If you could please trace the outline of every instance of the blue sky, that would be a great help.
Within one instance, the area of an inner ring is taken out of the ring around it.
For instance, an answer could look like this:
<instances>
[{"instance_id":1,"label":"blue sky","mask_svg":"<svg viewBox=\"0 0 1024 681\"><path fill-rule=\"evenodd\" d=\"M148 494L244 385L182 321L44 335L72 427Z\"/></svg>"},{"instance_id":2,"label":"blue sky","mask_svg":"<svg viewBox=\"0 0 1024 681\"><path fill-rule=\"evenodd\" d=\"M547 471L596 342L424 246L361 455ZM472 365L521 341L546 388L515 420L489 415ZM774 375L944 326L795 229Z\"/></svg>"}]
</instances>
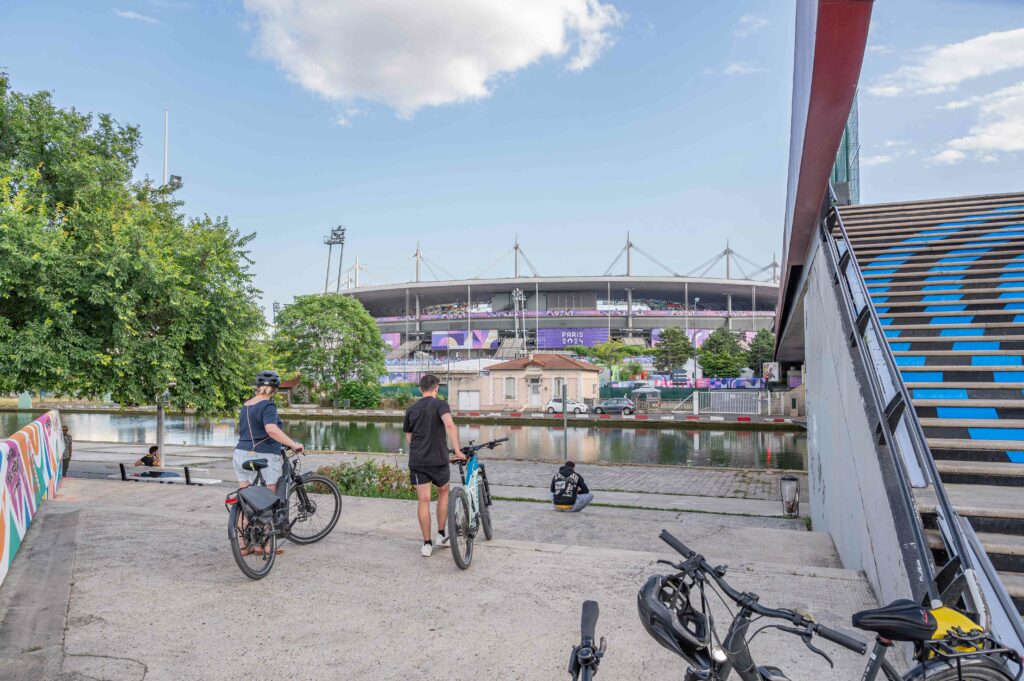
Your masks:
<instances>
[{"instance_id":1,"label":"blue sky","mask_svg":"<svg viewBox=\"0 0 1024 681\"><path fill-rule=\"evenodd\" d=\"M432 260L456 277L475 276L511 247L515 233L541 274L601 274L624 243L627 228L639 245L679 272L688 272L730 241L737 252L766 265L781 246L788 145L794 9L788 0L704 3L564 0L402 2L398 0L221 1L123 0L114 3L7 0L0 4L0 62L19 91L52 90L57 103L142 125L144 140L138 175L160 178L163 110L171 109L171 172L182 176L188 212L227 215L238 229L259 234L252 251L266 304L323 288L326 254L321 238L337 223L349 226L346 268L358 254L371 284L409 279L416 240ZM1024 135L1024 32L1024 4L1009 1L877 0L860 99L864 202L1023 190L1020 161ZM504 257L490 273L511 274L511 257Z\"/></svg>"}]
</instances>

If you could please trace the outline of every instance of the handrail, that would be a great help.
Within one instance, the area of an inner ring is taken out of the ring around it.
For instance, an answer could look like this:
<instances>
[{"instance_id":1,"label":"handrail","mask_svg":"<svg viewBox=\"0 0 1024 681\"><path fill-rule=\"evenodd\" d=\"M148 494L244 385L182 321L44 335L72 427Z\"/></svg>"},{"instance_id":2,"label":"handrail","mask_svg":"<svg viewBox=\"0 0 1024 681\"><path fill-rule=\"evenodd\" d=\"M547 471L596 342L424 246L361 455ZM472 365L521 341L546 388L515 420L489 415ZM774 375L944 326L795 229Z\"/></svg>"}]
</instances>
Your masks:
<instances>
[{"instance_id":1,"label":"handrail","mask_svg":"<svg viewBox=\"0 0 1024 681\"><path fill-rule=\"evenodd\" d=\"M913 497L904 467L911 463L891 433L896 429L892 424L898 421L904 424L914 451L914 463L922 466L932 485L938 501L936 510L940 532L947 555L960 560L969 588L970 604L980 614L987 614L990 622L1009 625L1019 644L1024 644L1024 625L987 554L981 547L969 523L958 514L951 504L921 425L912 407L912 398L904 382L872 301L851 241L838 209L833 209L834 223L845 246L845 254L839 254L838 244L826 219L820 224L834 265L838 268L837 279L842 281L848 295L845 299L848 314L859 320L864 314L863 333L870 325L880 349L886 370L897 393L888 402L880 388L879 366L866 356L867 348L862 346L861 353L871 378L870 383L876 399L881 397L886 408L880 414L880 425L886 433L890 446L897 445L901 466L896 466L905 496ZM848 279L851 273L864 296L865 306L861 311L853 310L854 295ZM994 595L1002 612L993 617L986 594ZM933 577L929 590L930 597L935 600L937 590ZM924 539L920 523L914 522L915 536ZM889 418L893 404L899 411L891 424ZM829 198L835 204L835 193L830 185ZM1011 632L995 631L1004 638Z\"/></svg>"}]
</instances>

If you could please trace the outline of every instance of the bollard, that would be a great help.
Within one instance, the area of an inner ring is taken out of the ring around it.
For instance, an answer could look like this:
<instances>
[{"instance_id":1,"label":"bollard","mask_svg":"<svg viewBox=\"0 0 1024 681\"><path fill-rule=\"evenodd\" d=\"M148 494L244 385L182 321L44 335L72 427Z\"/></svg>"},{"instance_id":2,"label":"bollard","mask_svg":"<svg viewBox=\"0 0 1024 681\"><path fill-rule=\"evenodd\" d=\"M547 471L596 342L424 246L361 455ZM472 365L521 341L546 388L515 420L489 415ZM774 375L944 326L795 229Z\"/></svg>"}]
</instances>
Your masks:
<instances>
[{"instance_id":1,"label":"bollard","mask_svg":"<svg viewBox=\"0 0 1024 681\"><path fill-rule=\"evenodd\" d=\"M780 479L780 490L784 516L788 518L794 518L799 517L800 491L799 486L799 479L791 475L783 475Z\"/></svg>"}]
</instances>

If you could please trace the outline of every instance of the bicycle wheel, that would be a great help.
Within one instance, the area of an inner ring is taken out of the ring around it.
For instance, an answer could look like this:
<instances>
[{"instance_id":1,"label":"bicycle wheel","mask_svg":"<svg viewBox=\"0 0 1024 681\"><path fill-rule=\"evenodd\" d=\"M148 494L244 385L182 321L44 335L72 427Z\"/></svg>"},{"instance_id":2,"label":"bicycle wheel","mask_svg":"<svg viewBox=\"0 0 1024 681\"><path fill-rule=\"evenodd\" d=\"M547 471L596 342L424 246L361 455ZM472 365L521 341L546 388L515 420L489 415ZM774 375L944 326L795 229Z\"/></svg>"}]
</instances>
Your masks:
<instances>
[{"instance_id":1,"label":"bicycle wheel","mask_svg":"<svg viewBox=\"0 0 1024 681\"><path fill-rule=\"evenodd\" d=\"M310 476L303 485L296 485L289 491L288 502L288 521L290 526L287 533L288 540L298 544L310 544L321 540L333 530L339 520L342 508L342 498L337 485L331 480L323 476Z\"/></svg>"},{"instance_id":2,"label":"bicycle wheel","mask_svg":"<svg viewBox=\"0 0 1024 681\"><path fill-rule=\"evenodd\" d=\"M473 534L468 495L463 487L456 487L451 494L448 511L448 532L452 555L458 567L464 570L468 568L472 560L473 550Z\"/></svg>"},{"instance_id":3,"label":"bicycle wheel","mask_svg":"<svg viewBox=\"0 0 1024 681\"><path fill-rule=\"evenodd\" d=\"M960 659L960 671L958 671L956 664L940 660L933 660L910 671L903 677L903 681L1013 681L1014 677L997 663L986 656Z\"/></svg>"},{"instance_id":4,"label":"bicycle wheel","mask_svg":"<svg viewBox=\"0 0 1024 681\"><path fill-rule=\"evenodd\" d=\"M228 534L234 558L241 571L250 579L257 580L266 576L272 568L276 557L276 537L268 523L261 521L249 522L244 513L240 512L239 502L231 507L229 514Z\"/></svg>"},{"instance_id":5,"label":"bicycle wheel","mask_svg":"<svg viewBox=\"0 0 1024 681\"><path fill-rule=\"evenodd\" d=\"M488 496L485 491L485 483L481 480L477 490L478 498L478 508L481 522L486 540L491 540L493 537L493 533L490 509L488 505Z\"/></svg>"}]
</instances>

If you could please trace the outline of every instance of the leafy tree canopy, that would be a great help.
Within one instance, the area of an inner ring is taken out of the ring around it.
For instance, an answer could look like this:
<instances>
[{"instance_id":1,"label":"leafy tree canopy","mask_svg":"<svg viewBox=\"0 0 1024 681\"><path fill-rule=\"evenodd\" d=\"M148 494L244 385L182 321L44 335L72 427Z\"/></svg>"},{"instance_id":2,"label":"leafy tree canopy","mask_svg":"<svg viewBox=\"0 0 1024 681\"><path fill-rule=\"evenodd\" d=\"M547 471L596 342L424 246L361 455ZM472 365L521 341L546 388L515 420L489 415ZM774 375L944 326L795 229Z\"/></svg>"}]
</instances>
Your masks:
<instances>
[{"instance_id":1,"label":"leafy tree canopy","mask_svg":"<svg viewBox=\"0 0 1024 681\"><path fill-rule=\"evenodd\" d=\"M353 381L376 384L380 376L385 373L385 346L376 323L358 300L343 294L299 296L278 314L276 331L271 346L279 364L287 370L299 372L318 392L324 387Z\"/></svg>"},{"instance_id":2,"label":"leafy tree canopy","mask_svg":"<svg viewBox=\"0 0 1024 681\"><path fill-rule=\"evenodd\" d=\"M647 352L643 347L627 345L620 340L610 340L591 347L581 345L571 346L566 349L588 359L594 363L611 371L621 366L626 358L643 355Z\"/></svg>"},{"instance_id":3,"label":"leafy tree canopy","mask_svg":"<svg viewBox=\"0 0 1024 681\"><path fill-rule=\"evenodd\" d=\"M661 331L660 341L654 352L654 368L661 373L668 373L675 369L683 368L692 357L696 356L696 351L688 335L682 330L675 328L667 328Z\"/></svg>"},{"instance_id":4,"label":"leafy tree canopy","mask_svg":"<svg viewBox=\"0 0 1024 681\"><path fill-rule=\"evenodd\" d=\"M776 339L774 333L767 329L761 329L757 333L751 343L747 353L747 364L755 373L758 377L762 375L763 363L774 361Z\"/></svg>"},{"instance_id":5,"label":"leafy tree canopy","mask_svg":"<svg viewBox=\"0 0 1024 681\"><path fill-rule=\"evenodd\" d=\"M704 342L697 352L700 364L705 376L726 378L737 377L746 366L747 360L746 354L741 347L735 334L723 327L714 330Z\"/></svg>"}]
</instances>

